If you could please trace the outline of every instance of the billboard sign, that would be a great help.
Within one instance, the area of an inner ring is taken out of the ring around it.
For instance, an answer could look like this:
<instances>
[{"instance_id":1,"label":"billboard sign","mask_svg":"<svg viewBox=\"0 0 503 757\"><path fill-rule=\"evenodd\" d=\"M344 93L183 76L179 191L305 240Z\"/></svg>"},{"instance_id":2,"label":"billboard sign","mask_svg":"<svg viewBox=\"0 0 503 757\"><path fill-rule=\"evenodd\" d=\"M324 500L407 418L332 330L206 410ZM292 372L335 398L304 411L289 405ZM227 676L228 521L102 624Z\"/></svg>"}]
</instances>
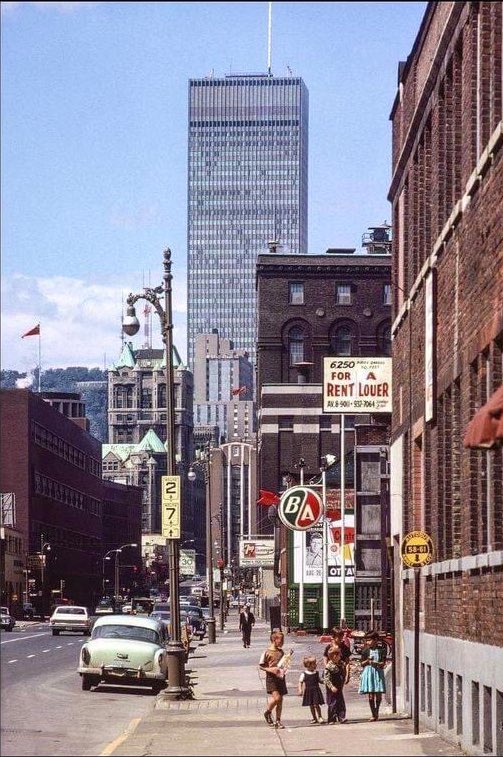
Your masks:
<instances>
[{"instance_id":1,"label":"billboard sign","mask_svg":"<svg viewBox=\"0 0 503 757\"><path fill-rule=\"evenodd\" d=\"M357 357L339 358L330 357L324 358L323 371L323 413L346 413L350 414L367 413L392 413L392 359L387 357Z\"/></svg>"},{"instance_id":2,"label":"billboard sign","mask_svg":"<svg viewBox=\"0 0 503 757\"><path fill-rule=\"evenodd\" d=\"M239 566L244 568L247 567L273 567L274 563L274 539L263 538L265 539L241 538L239 544Z\"/></svg>"},{"instance_id":3,"label":"billboard sign","mask_svg":"<svg viewBox=\"0 0 503 757\"><path fill-rule=\"evenodd\" d=\"M294 581L299 584L301 575L305 584L321 584L323 580L323 525L318 525L305 533L295 531L293 536L294 572ZM328 535L327 567L329 584L339 584L341 580L341 568L342 556L341 533L342 519L330 521L327 529ZM355 531L354 514L346 514L345 521L344 555L345 569L345 584L354 583L355 566L354 561ZM306 539L304 550L302 550L302 538Z\"/></svg>"}]
</instances>

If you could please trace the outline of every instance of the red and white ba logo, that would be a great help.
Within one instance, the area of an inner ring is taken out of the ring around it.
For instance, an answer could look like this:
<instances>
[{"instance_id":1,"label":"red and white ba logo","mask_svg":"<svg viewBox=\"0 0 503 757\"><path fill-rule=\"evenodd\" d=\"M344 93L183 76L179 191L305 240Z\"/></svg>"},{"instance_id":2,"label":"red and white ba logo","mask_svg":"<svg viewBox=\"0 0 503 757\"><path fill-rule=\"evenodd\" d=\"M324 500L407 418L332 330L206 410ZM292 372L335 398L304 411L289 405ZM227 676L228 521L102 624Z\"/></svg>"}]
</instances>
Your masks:
<instances>
[{"instance_id":1,"label":"red and white ba logo","mask_svg":"<svg viewBox=\"0 0 503 757\"><path fill-rule=\"evenodd\" d=\"M287 527L293 530L306 530L312 527L319 521L323 511L323 506L322 501L317 492L310 488L301 486L298 486L287 489L282 496L278 508L278 514L283 524Z\"/></svg>"}]
</instances>

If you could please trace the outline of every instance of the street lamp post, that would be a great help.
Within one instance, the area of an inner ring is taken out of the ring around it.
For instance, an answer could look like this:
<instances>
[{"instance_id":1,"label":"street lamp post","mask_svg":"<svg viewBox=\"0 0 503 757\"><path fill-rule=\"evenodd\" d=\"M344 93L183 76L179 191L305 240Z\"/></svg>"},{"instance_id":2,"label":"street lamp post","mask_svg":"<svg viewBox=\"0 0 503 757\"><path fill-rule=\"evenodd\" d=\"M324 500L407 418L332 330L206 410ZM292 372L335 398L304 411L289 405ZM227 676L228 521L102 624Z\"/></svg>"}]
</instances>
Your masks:
<instances>
[{"instance_id":1,"label":"street lamp post","mask_svg":"<svg viewBox=\"0 0 503 757\"><path fill-rule=\"evenodd\" d=\"M216 641L216 620L214 614L213 566L213 549L211 527L211 473L210 469L211 461L211 449L208 445L201 462L205 462L204 471L206 490L206 507L205 511L206 517L206 554L208 593L209 616L207 620L208 638L208 643L213 645ZM188 475L189 480L194 481L196 477L191 465Z\"/></svg>"},{"instance_id":2,"label":"street lamp post","mask_svg":"<svg viewBox=\"0 0 503 757\"><path fill-rule=\"evenodd\" d=\"M127 298L127 313L123 321L123 331L130 336L136 335L140 327L134 305L141 298L152 304L160 320L162 337L165 346L166 384L166 476L176 476L174 405L173 349L172 338L172 291L171 252L169 248L164 250L164 269L163 284L155 288L145 287L142 294L129 294ZM187 694L185 667L185 652L181 639L181 631L179 597L179 543L177 538L168 538L168 564L169 568L170 606L172 633L168 648L168 686L163 695L169 699L178 699ZM160 297L164 293L164 309L161 304Z\"/></svg>"},{"instance_id":3,"label":"street lamp post","mask_svg":"<svg viewBox=\"0 0 503 757\"><path fill-rule=\"evenodd\" d=\"M42 606L41 612L42 614L42 622L45 617L46 602L45 585L45 561L46 557L45 552L49 552L51 550L51 546L49 542L44 542L44 536L45 535L41 534L41 548L40 555L41 577Z\"/></svg>"}]
</instances>

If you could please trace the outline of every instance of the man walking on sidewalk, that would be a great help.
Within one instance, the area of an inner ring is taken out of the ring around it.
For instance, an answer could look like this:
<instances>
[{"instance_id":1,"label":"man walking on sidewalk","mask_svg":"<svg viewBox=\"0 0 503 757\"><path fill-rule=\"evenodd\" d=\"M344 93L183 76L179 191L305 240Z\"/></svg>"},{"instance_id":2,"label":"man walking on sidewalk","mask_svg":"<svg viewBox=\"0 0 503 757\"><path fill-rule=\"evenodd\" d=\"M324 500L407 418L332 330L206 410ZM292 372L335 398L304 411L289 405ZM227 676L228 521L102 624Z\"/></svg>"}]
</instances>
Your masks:
<instances>
[{"instance_id":1,"label":"man walking on sidewalk","mask_svg":"<svg viewBox=\"0 0 503 757\"><path fill-rule=\"evenodd\" d=\"M242 633L243 645L244 648L250 647L251 637L251 632L252 628L255 623L255 618L248 603L245 607L240 613L239 624L239 629Z\"/></svg>"}]
</instances>

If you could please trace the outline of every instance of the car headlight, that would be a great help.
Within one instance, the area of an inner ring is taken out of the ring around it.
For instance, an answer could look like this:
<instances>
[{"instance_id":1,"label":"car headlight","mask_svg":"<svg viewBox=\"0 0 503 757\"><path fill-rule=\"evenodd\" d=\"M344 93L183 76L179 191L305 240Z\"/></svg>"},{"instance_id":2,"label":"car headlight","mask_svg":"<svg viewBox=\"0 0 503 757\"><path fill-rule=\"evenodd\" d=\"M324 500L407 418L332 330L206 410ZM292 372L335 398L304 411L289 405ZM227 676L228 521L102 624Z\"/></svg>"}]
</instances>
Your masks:
<instances>
[{"instance_id":1,"label":"car headlight","mask_svg":"<svg viewBox=\"0 0 503 757\"><path fill-rule=\"evenodd\" d=\"M91 660L91 655L87 647L85 646L84 646L81 651L81 657L83 664L88 665L90 665L89 664Z\"/></svg>"}]
</instances>

